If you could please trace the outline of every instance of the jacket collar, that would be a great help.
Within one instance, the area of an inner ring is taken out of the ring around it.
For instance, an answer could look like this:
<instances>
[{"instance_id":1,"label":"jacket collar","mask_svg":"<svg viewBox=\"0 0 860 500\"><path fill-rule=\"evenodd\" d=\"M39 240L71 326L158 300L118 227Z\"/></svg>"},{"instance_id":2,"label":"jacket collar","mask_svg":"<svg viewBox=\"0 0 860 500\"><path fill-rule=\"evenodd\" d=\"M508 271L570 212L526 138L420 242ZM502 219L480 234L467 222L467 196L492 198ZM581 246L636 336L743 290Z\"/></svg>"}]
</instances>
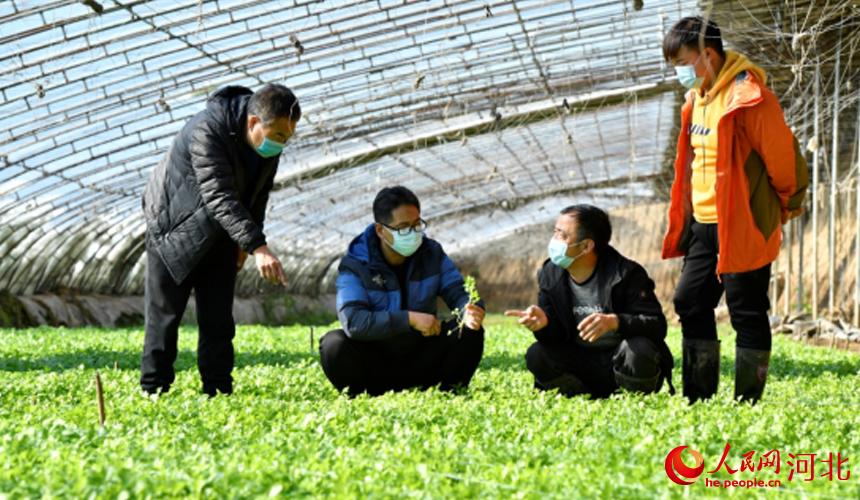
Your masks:
<instances>
[{"instance_id":1,"label":"jacket collar","mask_svg":"<svg viewBox=\"0 0 860 500\"><path fill-rule=\"evenodd\" d=\"M253 93L250 89L240 86L227 86L220 89L207 99L207 109L214 114L223 120L226 124L230 134L236 140L243 139L242 126L246 123L247 105L250 97Z\"/></svg>"},{"instance_id":2,"label":"jacket collar","mask_svg":"<svg viewBox=\"0 0 860 500\"><path fill-rule=\"evenodd\" d=\"M763 100L761 84L752 72L742 71L735 78L728 90L730 94L727 102L727 106L723 116L733 112L738 109L756 105ZM697 97L697 90L691 89L685 95L686 100L682 108L682 113L685 117L689 117L692 112L693 103Z\"/></svg>"},{"instance_id":3,"label":"jacket collar","mask_svg":"<svg viewBox=\"0 0 860 500\"><path fill-rule=\"evenodd\" d=\"M226 125L226 130L238 148L250 147L245 141L245 132L247 120L247 110L249 99L253 93L250 89L240 86L226 86L213 94L207 101L207 109L215 119ZM280 156L269 158L260 158L262 170L253 189L251 200L256 200L269 178L277 167ZM243 190L247 187L244 169L239 168L234 171L237 186Z\"/></svg>"},{"instance_id":4,"label":"jacket collar","mask_svg":"<svg viewBox=\"0 0 860 500\"><path fill-rule=\"evenodd\" d=\"M621 281L623 275L621 263L623 258L618 251L609 245L604 252L598 258L598 262L595 271L597 274L596 278L601 289L614 286ZM549 289L562 287L566 287L569 274L566 270L554 265L546 266L549 260L545 261L546 274L542 272L541 287Z\"/></svg>"},{"instance_id":5,"label":"jacket collar","mask_svg":"<svg viewBox=\"0 0 860 500\"><path fill-rule=\"evenodd\" d=\"M609 246L599 258L595 271L597 283L598 296L600 303L609 308L613 308L612 299L612 292L614 288L622 279L627 267L622 265L624 258L613 247ZM550 291L550 296L563 301L559 306L564 310L568 310L572 306L573 299L569 284L569 272L551 263L544 267L550 269L546 276L542 273L541 287Z\"/></svg>"},{"instance_id":6,"label":"jacket collar","mask_svg":"<svg viewBox=\"0 0 860 500\"><path fill-rule=\"evenodd\" d=\"M540 287L548 292L548 296L557 311L563 311L559 318L565 330L572 331L577 327L572 322L573 295L568 282L569 272L553 264L548 259L544 265L544 272L540 272ZM595 272L598 273L596 277L599 302L610 309L613 309L612 296L613 289L621 280L627 266L621 266L624 258L610 245L599 258Z\"/></svg>"}]
</instances>

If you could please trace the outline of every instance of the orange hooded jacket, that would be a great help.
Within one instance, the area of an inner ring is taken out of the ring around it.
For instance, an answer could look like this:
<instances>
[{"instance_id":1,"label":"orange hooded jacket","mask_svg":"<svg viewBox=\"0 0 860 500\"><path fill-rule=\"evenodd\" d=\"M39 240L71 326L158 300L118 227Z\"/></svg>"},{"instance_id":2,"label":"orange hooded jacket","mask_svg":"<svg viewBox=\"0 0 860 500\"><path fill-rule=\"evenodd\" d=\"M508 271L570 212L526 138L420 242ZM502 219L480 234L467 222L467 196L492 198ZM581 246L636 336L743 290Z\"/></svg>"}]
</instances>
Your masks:
<instances>
[{"instance_id":1,"label":"orange hooded jacket","mask_svg":"<svg viewBox=\"0 0 860 500\"><path fill-rule=\"evenodd\" d=\"M789 212L800 208L808 185L808 169L797 141L786 124L777 98L766 86L766 77L763 71L740 54L728 50L724 67L711 91L718 91L727 84L729 93L726 109L717 126L716 206L720 247L717 266L717 274L746 272L765 266L777 258L781 240L781 221ZM664 259L684 256L689 245L692 214L691 166L694 154L689 135L693 103L697 93L694 89L687 93L681 114L681 131L678 138L674 182L672 187L668 229L664 239L662 253Z\"/></svg>"}]
</instances>

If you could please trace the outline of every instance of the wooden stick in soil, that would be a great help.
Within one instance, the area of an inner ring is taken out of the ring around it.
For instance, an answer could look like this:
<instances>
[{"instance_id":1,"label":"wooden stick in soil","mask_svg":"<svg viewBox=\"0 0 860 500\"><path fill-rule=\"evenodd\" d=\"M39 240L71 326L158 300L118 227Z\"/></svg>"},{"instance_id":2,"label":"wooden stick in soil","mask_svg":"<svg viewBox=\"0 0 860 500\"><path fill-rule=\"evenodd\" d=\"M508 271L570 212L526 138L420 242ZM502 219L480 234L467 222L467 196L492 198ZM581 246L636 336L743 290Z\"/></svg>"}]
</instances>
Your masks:
<instances>
[{"instance_id":1,"label":"wooden stick in soil","mask_svg":"<svg viewBox=\"0 0 860 500\"><path fill-rule=\"evenodd\" d=\"M95 377L97 399L99 420L99 424L103 429L105 420L105 413L104 396L102 383L100 377L100 375L96 372Z\"/></svg>"}]
</instances>

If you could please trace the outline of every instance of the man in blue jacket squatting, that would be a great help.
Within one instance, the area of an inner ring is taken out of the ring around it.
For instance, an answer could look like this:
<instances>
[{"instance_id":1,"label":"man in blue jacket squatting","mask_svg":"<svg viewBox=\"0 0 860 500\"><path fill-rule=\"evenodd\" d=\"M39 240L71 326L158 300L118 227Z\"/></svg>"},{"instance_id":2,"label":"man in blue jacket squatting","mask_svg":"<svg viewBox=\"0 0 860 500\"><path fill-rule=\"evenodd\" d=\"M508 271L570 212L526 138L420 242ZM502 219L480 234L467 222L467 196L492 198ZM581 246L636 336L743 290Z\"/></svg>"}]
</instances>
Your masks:
<instances>
[{"instance_id":1,"label":"man in blue jacket squatting","mask_svg":"<svg viewBox=\"0 0 860 500\"><path fill-rule=\"evenodd\" d=\"M367 392L371 395L417 387L424 389L438 385L442 391L468 386L483 354L484 332L482 325L484 314L483 304L470 305L461 274L437 242L424 236L426 223L420 216L420 202L413 192L402 186L383 188L373 202L374 223L352 241L345 257L341 260L337 282L337 310L342 329L330 331L320 341L321 364L327 377L338 390L346 389L351 396ZM437 297L441 297L449 308L463 311L463 329L459 328L457 319L440 323L436 316Z\"/></svg>"}]
</instances>

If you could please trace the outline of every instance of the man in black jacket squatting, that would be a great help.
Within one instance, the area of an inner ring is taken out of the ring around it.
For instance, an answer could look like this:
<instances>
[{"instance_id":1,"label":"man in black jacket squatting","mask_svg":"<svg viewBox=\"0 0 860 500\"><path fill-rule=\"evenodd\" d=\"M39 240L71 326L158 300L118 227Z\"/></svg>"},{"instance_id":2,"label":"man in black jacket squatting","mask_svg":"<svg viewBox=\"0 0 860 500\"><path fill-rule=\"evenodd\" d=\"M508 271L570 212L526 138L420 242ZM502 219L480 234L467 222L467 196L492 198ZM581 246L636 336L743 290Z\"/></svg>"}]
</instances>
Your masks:
<instances>
[{"instance_id":1,"label":"man in black jacket squatting","mask_svg":"<svg viewBox=\"0 0 860 500\"><path fill-rule=\"evenodd\" d=\"M564 209L558 217L548 249L549 258L539 273L539 303L521 311L507 311L505 315L518 317L520 323L533 332L537 340L526 352L526 365L534 377L535 388L542 390L556 389L566 395L588 394L594 397L605 397L620 388L641 393L658 392L664 379L668 381L670 392L674 393L671 378L673 358L665 342L667 324L659 302L654 293L655 285L641 265L624 257L609 244L612 233L610 220L605 211L590 205L574 205Z\"/></svg>"}]
</instances>

